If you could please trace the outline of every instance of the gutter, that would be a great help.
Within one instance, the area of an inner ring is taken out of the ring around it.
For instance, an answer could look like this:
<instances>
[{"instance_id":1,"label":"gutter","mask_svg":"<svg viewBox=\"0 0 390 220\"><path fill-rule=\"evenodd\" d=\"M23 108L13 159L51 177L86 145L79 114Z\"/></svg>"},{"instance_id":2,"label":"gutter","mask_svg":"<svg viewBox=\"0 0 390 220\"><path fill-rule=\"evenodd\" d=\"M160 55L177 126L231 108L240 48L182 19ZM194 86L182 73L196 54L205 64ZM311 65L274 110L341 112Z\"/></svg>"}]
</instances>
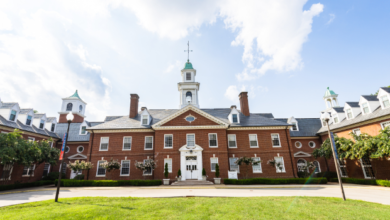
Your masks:
<instances>
[{"instance_id":1,"label":"gutter","mask_svg":"<svg viewBox=\"0 0 390 220\"><path fill-rule=\"evenodd\" d=\"M287 140L288 142L289 153L292 167L293 175L295 179L296 177L294 170L294 165L292 156L291 152L291 148L290 143L291 138L290 136L290 140ZM287 132L289 128L290 127L292 126L287 126L285 131L286 133L286 137L287 137L289 136Z\"/></svg>"},{"instance_id":2,"label":"gutter","mask_svg":"<svg viewBox=\"0 0 390 220\"><path fill-rule=\"evenodd\" d=\"M91 162L92 153L92 149L94 137L94 133L93 130L91 130L92 134L92 138L90 134L90 137L91 141L90 150L89 155L90 153L89 158L89 162ZM88 169L87 174L87 180L89 180L89 175L90 169Z\"/></svg>"}]
</instances>

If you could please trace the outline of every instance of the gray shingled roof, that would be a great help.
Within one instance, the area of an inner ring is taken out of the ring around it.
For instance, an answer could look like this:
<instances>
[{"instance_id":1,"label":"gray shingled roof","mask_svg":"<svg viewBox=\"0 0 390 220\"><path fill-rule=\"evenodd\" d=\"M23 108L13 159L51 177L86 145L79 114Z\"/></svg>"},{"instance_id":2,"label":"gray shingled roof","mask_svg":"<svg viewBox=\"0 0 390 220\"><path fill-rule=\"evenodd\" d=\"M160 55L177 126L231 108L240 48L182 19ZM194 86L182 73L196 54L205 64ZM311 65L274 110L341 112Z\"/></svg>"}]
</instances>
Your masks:
<instances>
[{"instance_id":1,"label":"gray shingled roof","mask_svg":"<svg viewBox=\"0 0 390 220\"><path fill-rule=\"evenodd\" d=\"M386 92L390 93L390 88L388 87L382 87L380 88L386 91Z\"/></svg>"},{"instance_id":2,"label":"gray shingled roof","mask_svg":"<svg viewBox=\"0 0 390 220\"><path fill-rule=\"evenodd\" d=\"M39 113L39 115L37 112L35 115L34 113L34 118L41 118L45 115L43 113Z\"/></svg>"},{"instance_id":3,"label":"gray shingled roof","mask_svg":"<svg viewBox=\"0 0 390 220\"><path fill-rule=\"evenodd\" d=\"M294 118L296 119L298 123L298 127L299 131L291 131L290 129L290 136L293 137L313 137L317 135L317 131L321 128L321 122L320 118ZM276 120L287 123L288 119L286 118L277 118L273 120Z\"/></svg>"},{"instance_id":4,"label":"gray shingled roof","mask_svg":"<svg viewBox=\"0 0 390 220\"><path fill-rule=\"evenodd\" d=\"M55 120L57 118L55 117L47 117L47 121L45 122L51 122Z\"/></svg>"},{"instance_id":5,"label":"gray shingled roof","mask_svg":"<svg viewBox=\"0 0 390 220\"><path fill-rule=\"evenodd\" d=\"M80 128L82 124L83 123L71 123L69 129L69 133L68 140L69 142L73 142L77 141L78 142L89 141L90 134L89 132L85 135L80 135ZM68 125L67 123L58 123L56 128L56 132L61 139L63 138L65 132L67 131ZM104 122L90 122L86 121L89 126L95 126L102 123Z\"/></svg>"},{"instance_id":6,"label":"gray shingled roof","mask_svg":"<svg viewBox=\"0 0 390 220\"><path fill-rule=\"evenodd\" d=\"M378 96L372 95L362 95L362 97L366 99L368 101L379 101L377 97Z\"/></svg>"},{"instance_id":7,"label":"gray shingled roof","mask_svg":"<svg viewBox=\"0 0 390 220\"><path fill-rule=\"evenodd\" d=\"M334 110L338 113L344 113L343 107L333 107Z\"/></svg>"},{"instance_id":8,"label":"gray shingled roof","mask_svg":"<svg viewBox=\"0 0 390 220\"><path fill-rule=\"evenodd\" d=\"M106 122L111 121L122 117L124 116L106 116L106 117L104 121Z\"/></svg>"},{"instance_id":9,"label":"gray shingled roof","mask_svg":"<svg viewBox=\"0 0 390 220\"><path fill-rule=\"evenodd\" d=\"M19 114L26 114L33 110L34 109L20 109Z\"/></svg>"},{"instance_id":10,"label":"gray shingled roof","mask_svg":"<svg viewBox=\"0 0 390 220\"><path fill-rule=\"evenodd\" d=\"M273 119L274 117L272 113L255 113L253 114L258 115L268 118Z\"/></svg>"},{"instance_id":11,"label":"gray shingled roof","mask_svg":"<svg viewBox=\"0 0 390 220\"><path fill-rule=\"evenodd\" d=\"M14 102L3 102L0 108L1 109L9 109L11 108L16 104L18 103Z\"/></svg>"},{"instance_id":12,"label":"gray shingled roof","mask_svg":"<svg viewBox=\"0 0 390 220\"><path fill-rule=\"evenodd\" d=\"M346 102L346 104L347 104L352 108L359 108L360 107L359 102Z\"/></svg>"}]
</instances>

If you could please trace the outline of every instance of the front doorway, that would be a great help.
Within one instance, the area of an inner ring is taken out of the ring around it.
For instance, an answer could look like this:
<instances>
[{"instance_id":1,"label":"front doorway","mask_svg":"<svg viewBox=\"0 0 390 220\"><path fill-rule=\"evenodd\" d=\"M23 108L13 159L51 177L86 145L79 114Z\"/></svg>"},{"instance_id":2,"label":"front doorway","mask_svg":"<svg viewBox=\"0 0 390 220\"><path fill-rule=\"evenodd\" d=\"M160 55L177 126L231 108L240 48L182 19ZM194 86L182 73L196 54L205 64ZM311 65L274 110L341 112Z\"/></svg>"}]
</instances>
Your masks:
<instances>
[{"instance_id":1,"label":"front doorway","mask_svg":"<svg viewBox=\"0 0 390 220\"><path fill-rule=\"evenodd\" d=\"M186 159L186 179L198 179L198 171L197 156L187 156Z\"/></svg>"}]
</instances>

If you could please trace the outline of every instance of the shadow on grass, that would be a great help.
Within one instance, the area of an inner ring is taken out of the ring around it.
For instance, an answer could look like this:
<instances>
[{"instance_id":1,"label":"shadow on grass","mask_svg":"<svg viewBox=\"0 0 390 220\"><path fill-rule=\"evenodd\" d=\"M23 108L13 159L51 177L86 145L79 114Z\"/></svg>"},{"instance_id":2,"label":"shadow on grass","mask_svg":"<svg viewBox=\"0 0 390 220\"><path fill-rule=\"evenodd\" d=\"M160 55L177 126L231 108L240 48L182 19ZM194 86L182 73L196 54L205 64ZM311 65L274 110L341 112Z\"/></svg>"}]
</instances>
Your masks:
<instances>
[{"instance_id":1,"label":"shadow on grass","mask_svg":"<svg viewBox=\"0 0 390 220\"><path fill-rule=\"evenodd\" d=\"M85 206L95 206L106 207L110 208L115 207L123 209L132 210L136 209L137 208L127 207L119 207L111 205L97 204L78 204L72 203L62 202L58 202L59 204L66 205L70 205Z\"/></svg>"}]
</instances>

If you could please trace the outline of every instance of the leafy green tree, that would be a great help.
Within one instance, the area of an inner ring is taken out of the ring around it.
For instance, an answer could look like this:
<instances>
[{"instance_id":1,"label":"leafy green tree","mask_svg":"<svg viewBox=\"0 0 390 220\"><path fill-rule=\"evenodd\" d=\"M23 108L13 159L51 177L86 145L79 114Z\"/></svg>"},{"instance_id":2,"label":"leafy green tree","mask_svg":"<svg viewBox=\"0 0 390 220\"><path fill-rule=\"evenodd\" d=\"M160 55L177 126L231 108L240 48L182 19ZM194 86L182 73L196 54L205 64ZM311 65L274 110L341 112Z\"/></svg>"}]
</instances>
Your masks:
<instances>
[{"instance_id":1,"label":"leafy green tree","mask_svg":"<svg viewBox=\"0 0 390 220\"><path fill-rule=\"evenodd\" d=\"M235 163L240 166L243 164L247 165L246 166L245 173L245 177L247 180L248 176L249 168L250 166L248 165L257 165L262 161L255 161L253 158L244 156L245 157L241 157L236 160Z\"/></svg>"},{"instance_id":2,"label":"leafy green tree","mask_svg":"<svg viewBox=\"0 0 390 220\"><path fill-rule=\"evenodd\" d=\"M168 163L165 163L164 174L165 178L168 178L169 173L168 170Z\"/></svg>"},{"instance_id":3,"label":"leafy green tree","mask_svg":"<svg viewBox=\"0 0 390 220\"><path fill-rule=\"evenodd\" d=\"M375 141L377 150L372 155L371 153L371 158L383 158L390 157L390 127L386 127L385 129L381 130L379 135L375 136Z\"/></svg>"},{"instance_id":4,"label":"leafy green tree","mask_svg":"<svg viewBox=\"0 0 390 220\"><path fill-rule=\"evenodd\" d=\"M215 175L216 178L219 178L220 175L219 166L217 162L215 169L216 170Z\"/></svg>"},{"instance_id":5,"label":"leafy green tree","mask_svg":"<svg viewBox=\"0 0 390 220\"><path fill-rule=\"evenodd\" d=\"M327 169L328 173L329 172L329 168L328 161L326 161L332 157L332 150L330 144L330 142L328 138L321 146L321 147L314 150L312 154L315 159L322 157L324 158ZM329 143L325 144L326 141L329 142Z\"/></svg>"}]
</instances>

